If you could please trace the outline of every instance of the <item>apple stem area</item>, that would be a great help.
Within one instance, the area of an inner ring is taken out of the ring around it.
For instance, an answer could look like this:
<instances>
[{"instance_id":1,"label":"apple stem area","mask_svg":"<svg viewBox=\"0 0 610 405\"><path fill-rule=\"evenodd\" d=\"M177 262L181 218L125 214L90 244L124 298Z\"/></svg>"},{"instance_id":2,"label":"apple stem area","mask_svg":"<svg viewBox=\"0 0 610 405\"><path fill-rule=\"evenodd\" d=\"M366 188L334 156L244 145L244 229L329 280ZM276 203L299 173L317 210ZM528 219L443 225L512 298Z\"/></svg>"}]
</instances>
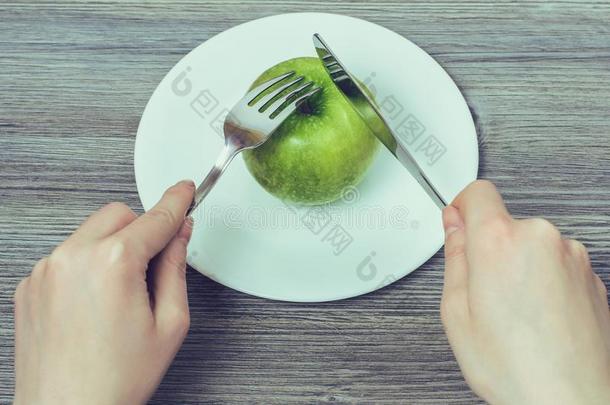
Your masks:
<instances>
[{"instance_id":1,"label":"apple stem area","mask_svg":"<svg viewBox=\"0 0 610 405\"><path fill-rule=\"evenodd\" d=\"M301 103L299 104L298 109L299 112L306 115L312 115L316 112L310 100L312 98L308 98Z\"/></svg>"}]
</instances>

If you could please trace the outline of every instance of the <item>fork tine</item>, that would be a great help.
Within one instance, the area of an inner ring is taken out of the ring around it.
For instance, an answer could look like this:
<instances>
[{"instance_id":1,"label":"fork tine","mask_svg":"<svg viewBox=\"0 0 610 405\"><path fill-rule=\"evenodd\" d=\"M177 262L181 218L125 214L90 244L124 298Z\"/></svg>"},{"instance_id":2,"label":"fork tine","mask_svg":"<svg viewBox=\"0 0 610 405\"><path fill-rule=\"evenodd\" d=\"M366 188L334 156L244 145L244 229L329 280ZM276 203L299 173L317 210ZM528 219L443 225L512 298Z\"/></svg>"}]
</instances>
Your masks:
<instances>
[{"instance_id":1,"label":"fork tine","mask_svg":"<svg viewBox=\"0 0 610 405\"><path fill-rule=\"evenodd\" d=\"M305 83L300 86L287 95L276 100L265 109L265 111L271 111L273 115L281 106L288 102L292 100L305 90L312 86L314 82L309 82Z\"/></svg>"},{"instance_id":2,"label":"fork tine","mask_svg":"<svg viewBox=\"0 0 610 405\"><path fill-rule=\"evenodd\" d=\"M266 95L256 102L255 101L254 105L260 105L259 112L265 111L272 101L276 98L283 92L294 85L304 80L304 76L300 76L295 79L283 85L277 89Z\"/></svg>"},{"instance_id":3,"label":"fork tine","mask_svg":"<svg viewBox=\"0 0 610 405\"><path fill-rule=\"evenodd\" d=\"M274 78L267 81L259 85L247 93L248 105L252 105L252 103L257 97L261 95L261 93L268 89L274 85L295 74L294 70L286 73Z\"/></svg>"},{"instance_id":4,"label":"fork tine","mask_svg":"<svg viewBox=\"0 0 610 405\"><path fill-rule=\"evenodd\" d=\"M280 123L282 122L299 107L299 105L323 89L320 87L315 87L315 88L304 94L296 99L289 104L282 110L279 108L272 112L269 118L276 120Z\"/></svg>"}]
</instances>

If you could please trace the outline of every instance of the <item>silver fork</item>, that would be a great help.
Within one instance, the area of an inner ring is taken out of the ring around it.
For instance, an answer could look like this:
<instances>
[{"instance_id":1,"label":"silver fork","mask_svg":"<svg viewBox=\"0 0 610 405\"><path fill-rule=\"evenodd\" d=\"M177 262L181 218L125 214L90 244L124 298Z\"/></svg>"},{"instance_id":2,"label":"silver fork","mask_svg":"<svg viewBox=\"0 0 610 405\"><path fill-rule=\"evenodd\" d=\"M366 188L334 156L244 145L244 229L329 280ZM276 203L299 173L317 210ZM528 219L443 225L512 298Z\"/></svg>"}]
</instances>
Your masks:
<instances>
[{"instance_id":1,"label":"silver fork","mask_svg":"<svg viewBox=\"0 0 610 405\"><path fill-rule=\"evenodd\" d=\"M301 76L288 80L294 76L294 72L289 72L261 84L247 93L244 97L237 102L226 117L223 128L225 139L224 146L214 166L197 188L191 205L187 211L187 216L191 214L203 200L210 191L233 158L241 151L258 147L264 143L287 117L295 111L301 103L322 89L313 85L313 81L301 84L305 79ZM276 85L281 85L276 89L261 97L262 93ZM299 84L299 86L284 96L280 97L281 93Z\"/></svg>"}]
</instances>

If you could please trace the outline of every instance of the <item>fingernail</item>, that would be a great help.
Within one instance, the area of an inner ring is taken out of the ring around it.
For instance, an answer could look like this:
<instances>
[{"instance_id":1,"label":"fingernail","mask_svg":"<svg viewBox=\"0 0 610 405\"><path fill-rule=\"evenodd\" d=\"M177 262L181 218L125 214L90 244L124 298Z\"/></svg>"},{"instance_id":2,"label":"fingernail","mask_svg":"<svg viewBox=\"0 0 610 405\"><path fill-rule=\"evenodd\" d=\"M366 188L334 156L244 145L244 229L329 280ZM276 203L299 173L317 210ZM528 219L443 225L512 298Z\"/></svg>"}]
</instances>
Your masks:
<instances>
[{"instance_id":1,"label":"fingernail","mask_svg":"<svg viewBox=\"0 0 610 405\"><path fill-rule=\"evenodd\" d=\"M185 218L185 219L178 233L178 237L184 239L187 243L189 242L192 235L193 225L194 223L192 217L188 216L190 217Z\"/></svg>"},{"instance_id":2,"label":"fingernail","mask_svg":"<svg viewBox=\"0 0 610 405\"><path fill-rule=\"evenodd\" d=\"M195 184L193 180L187 179L183 180L182 180L176 183L175 186L188 186L188 187L193 189L195 188Z\"/></svg>"},{"instance_id":3,"label":"fingernail","mask_svg":"<svg viewBox=\"0 0 610 405\"><path fill-rule=\"evenodd\" d=\"M443 216L442 214L443 221L443 225L445 232L445 236L447 237L453 233L463 228L464 224L459 211L455 207L451 206L447 206L443 211Z\"/></svg>"}]
</instances>

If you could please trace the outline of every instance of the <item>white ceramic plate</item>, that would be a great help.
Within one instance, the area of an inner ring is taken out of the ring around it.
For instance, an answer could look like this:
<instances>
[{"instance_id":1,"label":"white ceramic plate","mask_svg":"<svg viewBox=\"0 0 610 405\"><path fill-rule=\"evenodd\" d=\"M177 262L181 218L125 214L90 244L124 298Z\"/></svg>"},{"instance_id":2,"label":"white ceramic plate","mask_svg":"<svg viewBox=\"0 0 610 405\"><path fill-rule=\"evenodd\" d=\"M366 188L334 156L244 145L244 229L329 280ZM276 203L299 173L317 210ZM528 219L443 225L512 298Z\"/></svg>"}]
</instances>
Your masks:
<instances>
[{"instance_id":1,"label":"white ceramic plate","mask_svg":"<svg viewBox=\"0 0 610 405\"><path fill-rule=\"evenodd\" d=\"M289 58L316 55L311 40L312 33L319 32L348 68L372 90L386 118L447 200L451 200L462 188L476 177L478 165L478 146L475 128L465 100L451 78L428 54L405 38L376 24L346 16L318 13L296 13L267 17L237 26L213 37L193 50L175 65L158 86L147 105L139 126L135 149L135 171L138 190L144 209L152 207L167 187L185 177L200 182L214 162L223 142L219 132L224 116L259 74L272 65ZM249 174L241 157L237 156L195 215L195 228L188 252L188 263L203 274L231 288L261 297L292 301L326 301L352 297L376 290L412 272L439 250L443 242L441 213L406 171L382 146L364 181L356 188L346 190L342 200L329 206L309 208L287 206L264 191Z\"/></svg>"}]
</instances>

